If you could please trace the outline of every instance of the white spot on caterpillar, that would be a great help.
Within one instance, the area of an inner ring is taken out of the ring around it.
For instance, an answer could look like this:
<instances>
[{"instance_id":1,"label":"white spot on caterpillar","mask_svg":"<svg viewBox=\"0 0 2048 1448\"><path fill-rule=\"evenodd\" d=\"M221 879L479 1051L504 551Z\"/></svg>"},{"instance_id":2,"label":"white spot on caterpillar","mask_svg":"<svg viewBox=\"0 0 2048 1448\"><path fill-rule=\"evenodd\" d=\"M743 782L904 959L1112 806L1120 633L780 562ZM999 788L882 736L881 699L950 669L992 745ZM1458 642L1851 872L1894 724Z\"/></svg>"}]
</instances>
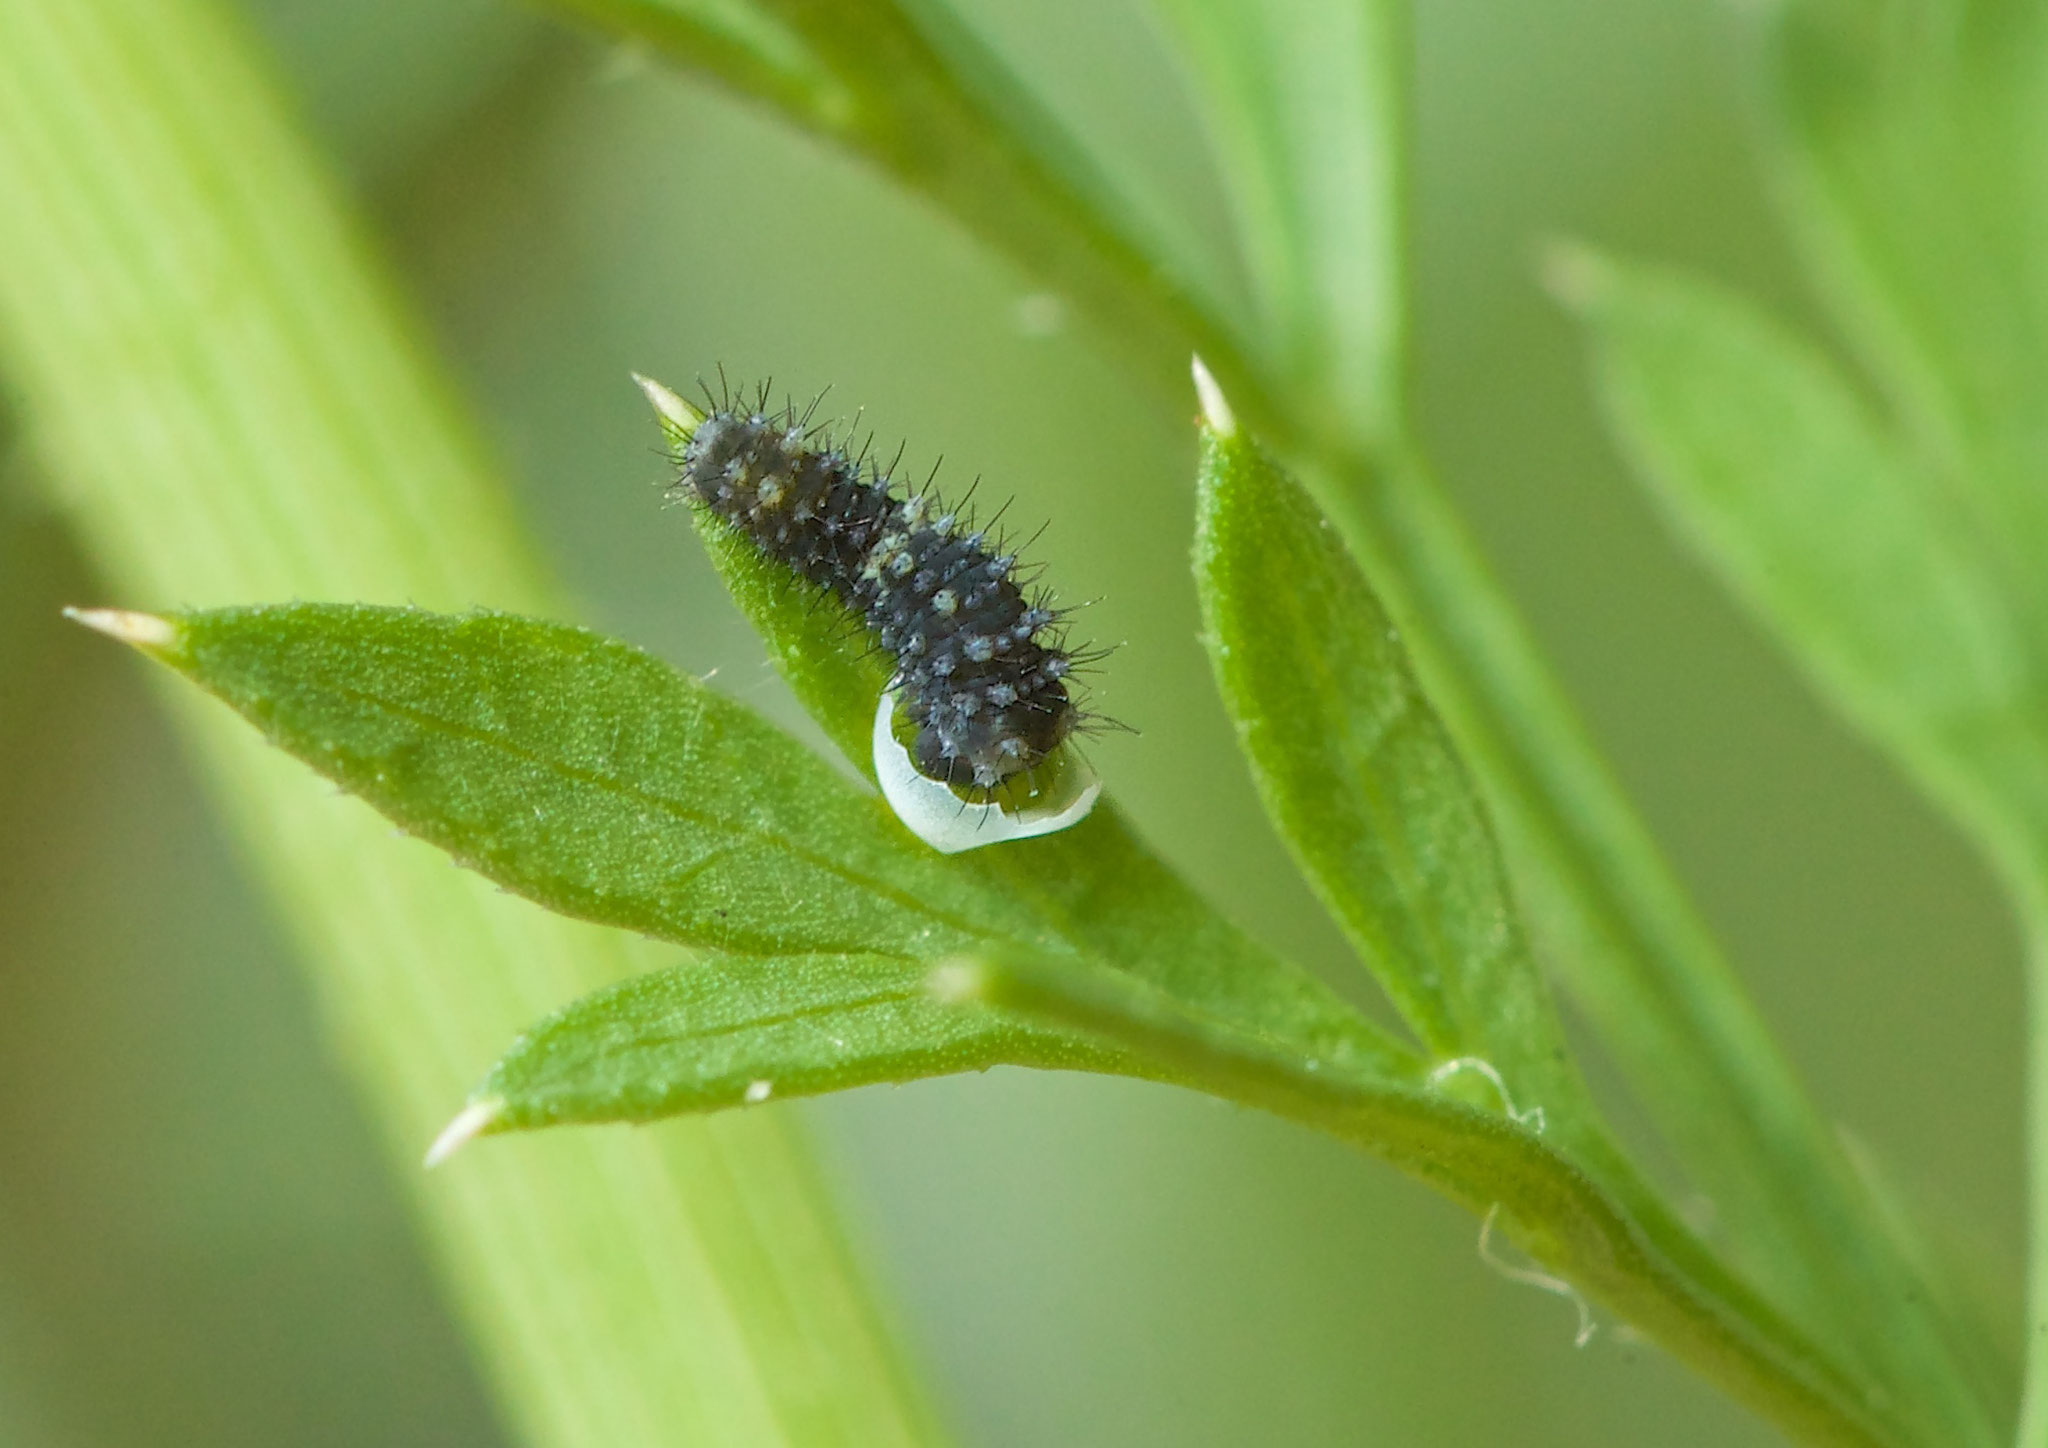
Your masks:
<instances>
[{"instance_id":1,"label":"white spot on caterpillar","mask_svg":"<svg viewBox=\"0 0 2048 1448\"><path fill-rule=\"evenodd\" d=\"M758 1079L749 1083L744 1092L744 1101L748 1104L759 1104L768 1100L772 1093L772 1082L765 1079Z\"/></svg>"}]
</instances>

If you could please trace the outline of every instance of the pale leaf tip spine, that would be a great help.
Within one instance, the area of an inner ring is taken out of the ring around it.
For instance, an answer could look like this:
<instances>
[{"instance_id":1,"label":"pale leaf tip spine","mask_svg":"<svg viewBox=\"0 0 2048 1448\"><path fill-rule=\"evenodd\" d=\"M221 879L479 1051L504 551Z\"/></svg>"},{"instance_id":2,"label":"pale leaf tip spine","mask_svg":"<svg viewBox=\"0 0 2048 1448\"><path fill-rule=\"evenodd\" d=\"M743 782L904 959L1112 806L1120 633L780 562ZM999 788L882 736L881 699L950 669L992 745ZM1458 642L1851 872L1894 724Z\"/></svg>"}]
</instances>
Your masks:
<instances>
[{"instance_id":1,"label":"pale leaf tip spine","mask_svg":"<svg viewBox=\"0 0 2048 1448\"><path fill-rule=\"evenodd\" d=\"M662 422L663 428L676 442L687 441L704 419L706 414L666 385L636 372L631 374Z\"/></svg>"},{"instance_id":2,"label":"pale leaf tip spine","mask_svg":"<svg viewBox=\"0 0 2048 1448\"><path fill-rule=\"evenodd\" d=\"M65 607L62 614L68 619L129 645L146 650L168 650L177 644L179 630L174 622L159 616L135 611L116 609Z\"/></svg>"},{"instance_id":3,"label":"pale leaf tip spine","mask_svg":"<svg viewBox=\"0 0 2048 1448\"><path fill-rule=\"evenodd\" d=\"M466 1144L485 1132L503 1112L505 1102L496 1098L485 1098L466 1105L443 1129L428 1148L422 1160L423 1169L431 1169L440 1165Z\"/></svg>"},{"instance_id":4,"label":"pale leaf tip spine","mask_svg":"<svg viewBox=\"0 0 2048 1448\"><path fill-rule=\"evenodd\" d=\"M1192 377L1206 424L1219 439L1228 439L1235 435L1238 426L1235 414L1216 379L1199 355L1195 353L1191 360Z\"/></svg>"}]
</instances>

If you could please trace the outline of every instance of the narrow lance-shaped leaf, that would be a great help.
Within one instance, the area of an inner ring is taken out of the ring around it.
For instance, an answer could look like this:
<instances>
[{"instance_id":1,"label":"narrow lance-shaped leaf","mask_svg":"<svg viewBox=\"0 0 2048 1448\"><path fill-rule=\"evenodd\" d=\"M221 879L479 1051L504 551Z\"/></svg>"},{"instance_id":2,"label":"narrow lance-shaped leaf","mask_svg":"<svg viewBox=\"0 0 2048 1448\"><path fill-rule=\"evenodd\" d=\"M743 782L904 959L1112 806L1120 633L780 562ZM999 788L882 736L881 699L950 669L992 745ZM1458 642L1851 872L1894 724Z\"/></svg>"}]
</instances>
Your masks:
<instances>
[{"instance_id":1,"label":"narrow lance-shaped leaf","mask_svg":"<svg viewBox=\"0 0 2048 1448\"><path fill-rule=\"evenodd\" d=\"M1502 1222L1541 1261L1582 1281L1593 1294L1809 1441L1871 1447L1886 1442L1816 1355L1773 1320L1737 1314L1674 1268L1593 1182L1525 1125L1469 1107L1420 1085L1306 1058L1113 970L1001 948L930 965L861 957L719 958L626 983L567 1007L516 1042L442 1145L451 1149L483 1125L647 1118L678 1110L754 1104L845 1080L818 1076L816 1033L847 1038L874 1027L900 1050L867 1057L879 1080L1006 1063L1116 1070L1177 1082L1296 1119L1359 1146ZM826 996L843 1008L821 1013L811 1008ZM1050 1052L1033 1043L1073 1042Z\"/></svg>"},{"instance_id":2,"label":"narrow lance-shaped leaf","mask_svg":"<svg viewBox=\"0 0 2048 1448\"><path fill-rule=\"evenodd\" d=\"M1419 1037L1439 1056L1483 1055L1510 1081L1519 1109L1583 1110L1548 997L1526 946L1482 805L1411 668L1395 627L1324 515L1229 414L1203 372L1211 416L1202 431L1195 564L1208 648L1220 690L1269 816L1317 893Z\"/></svg>"},{"instance_id":3,"label":"narrow lance-shaped leaf","mask_svg":"<svg viewBox=\"0 0 2048 1448\"><path fill-rule=\"evenodd\" d=\"M931 956L993 938L1039 938L1035 920L994 892L972 888L902 829L884 807L757 716L636 649L576 628L494 613L450 616L371 606L309 604L206 612L176 618L174 642L156 652L259 724L271 738L423 838L517 892L561 912L685 944L751 953L855 950Z\"/></svg>"},{"instance_id":4,"label":"narrow lance-shaped leaf","mask_svg":"<svg viewBox=\"0 0 2048 1448\"><path fill-rule=\"evenodd\" d=\"M714 568L746 618L763 637L774 664L799 701L852 767L873 782L872 736L875 701L889 681L889 666L881 652L865 646L856 620L822 591L802 584L786 566L769 557L738 528L709 508L679 503L690 518ZM704 416L702 409L659 381L635 374L635 379L654 411L664 441L673 459L680 459Z\"/></svg>"},{"instance_id":5,"label":"narrow lance-shaped leaf","mask_svg":"<svg viewBox=\"0 0 2048 1448\"><path fill-rule=\"evenodd\" d=\"M939 1005L920 986L933 957L996 945L1059 954L1064 944L1001 894L960 877L837 774L769 725L633 648L572 628L493 613L454 617L372 606L294 605L192 614L169 620L98 612L82 619L143 646L245 714L278 744L466 864L550 909L713 951L712 956L588 996L528 1033L435 1146L434 1160L479 1132L575 1121L638 1119L744 1103L757 1081L791 1095L1007 1063L1103 1070L1131 1069L1127 1055L1047 1028Z\"/></svg>"},{"instance_id":6,"label":"narrow lance-shaped leaf","mask_svg":"<svg viewBox=\"0 0 2048 1448\"><path fill-rule=\"evenodd\" d=\"M1101 1037L1083 1036L982 1005L942 1002L929 991L930 962L878 955L739 956L714 952L685 965L644 975L580 999L531 1028L511 1046L478 1088L456 1130L533 1127L575 1122L643 1121L876 1083L979 1070L1002 1064L1083 1070L1139 1072L1131 1056Z\"/></svg>"},{"instance_id":7,"label":"narrow lance-shaped leaf","mask_svg":"<svg viewBox=\"0 0 2048 1448\"><path fill-rule=\"evenodd\" d=\"M1953 506L1969 521L2007 588L2036 620L2048 614L2048 399L2048 82L2048 10L2030 0L1946 0L1908 5L1842 5L1795 0L1772 10L1767 50L1778 141L1769 154L1788 183L1778 190L1817 283L1866 362L1883 381L1918 452L1947 468Z\"/></svg>"},{"instance_id":8,"label":"narrow lance-shaped leaf","mask_svg":"<svg viewBox=\"0 0 2048 1448\"><path fill-rule=\"evenodd\" d=\"M1900 456L1824 361L1732 298L1693 284L1576 256L1558 267L1560 290L1581 311L1595 345L1601 393L1616 432L1693 543L1846 708L1972 823L1993 829L2007 804L2048 798L2017 709L2029 689L2027 657L1968 549L1955 539L1928 480ZM1933 1434L1979 1443L1992 1435L1988 1415L1927 1312L1901 1308L1938 1299L1905 1259L1844 1236L1837 1245L1859 1250L1780 1262L1774 1281L1811 1320L1833 1320L1879 1380L1890 1383Z\"/></svg>"},{"instance_id":9,"label":"narrow lance-shaped leaf","mask_svg":"<svg viewBox=\"0 0 2048 1448\"><path fill-rule=\"evenodd\" d=\"M1705 558L1849 715L1890 749L1968 824L1994 837L2027 838L2029 809L2048 827L2048 772L2039 731L2042 678L2026 636L2000 594L1992 562L1976 550L1937 481L1908 458L1822 356L1735 296L1697 281L1575 254L1556 268L1560 291L1584 321L1593 347L1599 393L1616 436L1667 509L1683 539Z\"/></svg>"}]
</instances>

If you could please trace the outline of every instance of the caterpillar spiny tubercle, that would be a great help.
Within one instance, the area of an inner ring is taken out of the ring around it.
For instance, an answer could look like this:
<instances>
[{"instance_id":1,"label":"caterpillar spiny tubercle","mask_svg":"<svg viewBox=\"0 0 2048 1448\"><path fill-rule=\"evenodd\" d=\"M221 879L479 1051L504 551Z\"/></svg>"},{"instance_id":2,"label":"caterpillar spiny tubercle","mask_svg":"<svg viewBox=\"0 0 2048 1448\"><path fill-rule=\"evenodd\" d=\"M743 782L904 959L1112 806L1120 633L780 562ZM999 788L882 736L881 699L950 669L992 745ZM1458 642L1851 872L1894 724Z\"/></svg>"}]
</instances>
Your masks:
<instances>
[{"instance_id":1,"label":"caterpillar spiny tubercle","mask_svg":"<svg viewBox=\"0 0 2048 1448\"><path fill-rule=\"evenodd\" d=\"M679 472L669 494L715 513L798 578L827 592L855 615L894 665L877 707L873 740L876 775L897 815L928 843L947 853L1067 828L1088 814L1100 784L1067 743L1089 718L1072 696L1073 669L1094 656L1069 650L1050 597L1019 582L1016 557L929 491L897 490L887 471L846 450L791 406L770 410L765 389L737 400L729 388L700 409L657 382L636 378L670 431Z\"/></svg>"}]
</instances>

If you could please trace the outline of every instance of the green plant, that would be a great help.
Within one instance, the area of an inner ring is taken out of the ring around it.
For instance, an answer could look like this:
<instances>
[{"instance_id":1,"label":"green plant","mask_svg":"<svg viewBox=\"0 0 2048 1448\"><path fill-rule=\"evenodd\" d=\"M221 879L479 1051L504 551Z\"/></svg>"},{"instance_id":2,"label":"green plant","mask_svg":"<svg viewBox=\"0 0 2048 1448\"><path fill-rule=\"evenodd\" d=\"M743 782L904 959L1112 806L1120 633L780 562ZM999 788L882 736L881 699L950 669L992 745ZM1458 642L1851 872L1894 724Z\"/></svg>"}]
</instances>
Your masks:
<instances>
[{"instance_id":1,"label":"green plant","mask_svg":"<svg viewBox=\"0 0 2048 1448\"><path fill-rule=\"evenodd\" d=\"M1002 1063L1144 1075L1282 1113L1391 1161L1496 1223L1533 1259L1806 1442L1979 1445L2003 1438L2007 1392L1975 1358L1968 1309L1920 1262L1793 1081L1648 839L1611 784L1444 500L1407 418L1402 7L1158 0L1226 178L1251 294L1228 295L1137 218L940 7L880 0L759 0L745 7L589 0L572 6L864 158L939 206L1121 342L1134 369L1174 389L1191 350L1206 362L1196 561L1216 679L1275 829L1408 1028L1399 1038L1231 927L1177 880L1107 807L1068 833L943 860L910 839L875 800L741 707L617 643L522 616L307 604L88 617L191 677L337 782L502 885L564 913L692 947L692 963L602 987L541 1020L506 1053L447 1138L577 1121L636 1120ZM2044 11L2016 0L1853 7L1809 0L1767 21L1786 201L1819 282L1886 398L1880 414L1824 356L1712 289L1565 251L1550 278L1585 324L1615 429L1678 521L1841 705L1983 844L2041 949L2040 512L2048 318L2041 177ZM708 526L711 555L803 703L851 762L863 762L880 672L787 579ZM1718 1240L1702 1241L1610 1137L1554 1022L1538 962L1577 998L1689 1178L1723 1207ZM2033 1346L2022 1442L2048 1432ZM249 597L307 591L250 576ZM151 576L130 539L122 577Z\"/></svg>"}]
</instances>

